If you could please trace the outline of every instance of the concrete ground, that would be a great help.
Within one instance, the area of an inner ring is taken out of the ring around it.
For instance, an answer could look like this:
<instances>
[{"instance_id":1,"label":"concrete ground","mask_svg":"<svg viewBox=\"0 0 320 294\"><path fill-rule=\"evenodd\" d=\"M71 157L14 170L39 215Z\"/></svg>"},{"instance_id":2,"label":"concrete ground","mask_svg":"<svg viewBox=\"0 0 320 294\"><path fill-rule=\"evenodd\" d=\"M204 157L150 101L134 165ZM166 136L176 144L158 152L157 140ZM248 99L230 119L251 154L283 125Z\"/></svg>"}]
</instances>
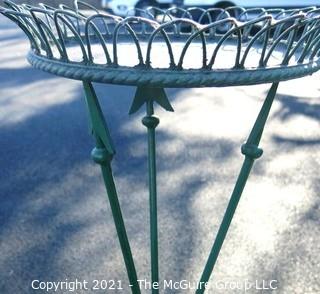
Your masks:
<instances>
[{"instance_id":1,"label":"concrete ground","mask_svg":"<svg viewBox=\"0 0 320 294\"><path fill-rule=\"evenodd\" d=\"M89 135L82 89L79 82L66 80L32 69L25 60L28 43L20 32L1 17L0 28L0 294L46 293L31 287L32 281L55 282L85 280L92 286L93 280L122 280L124 290L114 290L107 293L129 293L127 278L100 172L89 156L94 143ZM313 76L281 84L261 145L265 151L264 155L256 164L241 201L212 277L212 287L207 293L250 293L313 294L320 293L320 147L319 123L320 119L320 73ZM156 112L161 120L158 132L160 263L161 280L167 280L196 282L203 268L243 159L239 149L248 134L269 85L227 89L168 90L175 113L168 113L157 107ZM140 122L143 113L127 116L134 91L132 87L96 85L117 151L113 166L120 199L140 279L150 279L149 268L148 209L146 147L145 129ZM245 292L244 282L257 283L259 288L276 286L278 290L251 289ZM77 290L73 293L106 293L105 290ZM194 293L190 290L166 290L160 293ZM73 292L60 289L49 293L71 293ZM236 283L239 289L231 289Z\"/></svg>"}]
</instances>

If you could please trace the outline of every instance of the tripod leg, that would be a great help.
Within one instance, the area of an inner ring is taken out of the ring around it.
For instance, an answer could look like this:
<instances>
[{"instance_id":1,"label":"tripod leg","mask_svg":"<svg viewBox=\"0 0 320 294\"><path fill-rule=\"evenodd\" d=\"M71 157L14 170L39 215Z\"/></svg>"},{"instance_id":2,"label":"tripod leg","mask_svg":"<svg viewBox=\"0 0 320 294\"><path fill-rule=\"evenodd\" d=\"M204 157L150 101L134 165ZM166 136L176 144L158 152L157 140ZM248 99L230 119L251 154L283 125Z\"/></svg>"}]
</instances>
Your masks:
<instances>
[{"instance_id":1,"label":"tripod leg","mask_svg":"<svg viewBox=\"0 0 320 294\"><path fill-rule=\"evenodd\" d=\"M241 197L243 191L251 171L254 161L258 158L262 156L263 151L258 147L260 142L265 125L278 88L278 83L273 83L266 98L250 134L246 143L242 145L241 152L246 156L232 194L224 216L206 264L200 280L196 294L202 294L206 289L206 284L208 283L227 233L233 217Z\"/></svg>"},{"instance_id":2,"label":"tripod leg","mask_svg":"<svg viewBox=\"0 0 320 294\"><path fill-rule=\"evenodd\" d=\"M113 156L115 153L106 122L105 120L92 84L87 82L83 82L84 91L93 133L96 140L96 146L91 153L93 160L101 166L102 173L109 200L115 225L127 271L128 276L132 293L135 294L141 294L140 290L132 254L124 223L120 206L116 189L112 172L111 163Z\"/></svg>"}]
</instances>

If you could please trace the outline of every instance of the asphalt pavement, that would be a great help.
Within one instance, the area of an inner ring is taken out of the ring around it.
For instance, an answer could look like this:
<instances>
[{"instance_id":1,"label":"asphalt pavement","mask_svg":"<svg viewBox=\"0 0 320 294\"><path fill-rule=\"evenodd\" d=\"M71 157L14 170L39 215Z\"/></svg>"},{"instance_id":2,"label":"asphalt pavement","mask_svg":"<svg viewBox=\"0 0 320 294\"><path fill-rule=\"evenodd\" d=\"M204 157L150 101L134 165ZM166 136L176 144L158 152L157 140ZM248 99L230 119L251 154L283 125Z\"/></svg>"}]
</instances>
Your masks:
<instances>
[{"instance_id":1,"label":"asphalt pavement","mask_svg":"<svg viewBox=\"0 0 320 294\"><path fill-rule=\"evenodd\" d=\"M17 28L1 17L0 26L0 294L46 293L45 290L32 289L32 285L37 288L40 282L56 282L87 281L91 286L91 290L79 290L74 293L129 293L126 274L108 202L99 169L90 159L90 153L95 143L89 133L81 83L56 77L31 68L25 58L28 47L27 41ZM320 73L309 77L281 84L261 144L265 154L256 163L240 203L212 277L213 288L207 293L247 293L320 294L320 158ZM175 111L170 113L156 107L156 114L161 119L157 131L158 150L160 280L197 282L203 268L243 159L239 148L247 136L270 85L226 89L173 89L167 91ZM141 122L143 111L129 117L128 113L135 88L105 85L95 86L108 122L117 152L113 162L113 168L139 278L149 280L149 247L146 131ZM114 280L122 282L124 290L93 290L93 280ZM190 290L177 290L165 289L160 293L194 293ZM242 286L247 282L258 284L246 292ZM73 293L62 288L48 293ZM238 289L232 289L236 282Z\"/></svg>"}]
</instances>

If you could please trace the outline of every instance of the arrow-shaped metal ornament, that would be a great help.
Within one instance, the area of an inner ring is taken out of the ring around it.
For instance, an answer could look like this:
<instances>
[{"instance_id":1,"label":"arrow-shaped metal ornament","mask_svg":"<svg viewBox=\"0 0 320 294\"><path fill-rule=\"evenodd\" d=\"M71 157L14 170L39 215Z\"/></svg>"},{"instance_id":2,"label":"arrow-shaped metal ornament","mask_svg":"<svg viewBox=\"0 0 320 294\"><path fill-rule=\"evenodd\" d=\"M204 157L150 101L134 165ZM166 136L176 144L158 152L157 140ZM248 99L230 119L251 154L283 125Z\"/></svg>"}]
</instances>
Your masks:
<instances>
[{"instance_id":1,"label":"arrow-shaped metal ornament","mask_svg":"<svg viewBox=\"0 0 320 294\"><path fill-rule=\"evenodd\" d=\"M108 151L110 155L114 155L115 151L110 135L109 131L107 126L101 109L94 89L91 83L87 82L83 82L84 89L85 93L85 96L89 114L92 132L96 138L101 140Z\"/></svg>"},{"instance_id":2,"label":"arrow-shaped metal ornament","mask_svg":"<svg viewBox=\"0 0 320 294\"><path fill-rule=\"evenodd\" d=\"M157 87L142 86L138 86L137 90L136 91L134 99L130 109L129 114L132 114L136 112L142 107L144 103L146 103L151 100L156 102L163 108L168 111L173 112L174 110L169 101L165 91L163 88Z\"/></svg>"}]
</instances>

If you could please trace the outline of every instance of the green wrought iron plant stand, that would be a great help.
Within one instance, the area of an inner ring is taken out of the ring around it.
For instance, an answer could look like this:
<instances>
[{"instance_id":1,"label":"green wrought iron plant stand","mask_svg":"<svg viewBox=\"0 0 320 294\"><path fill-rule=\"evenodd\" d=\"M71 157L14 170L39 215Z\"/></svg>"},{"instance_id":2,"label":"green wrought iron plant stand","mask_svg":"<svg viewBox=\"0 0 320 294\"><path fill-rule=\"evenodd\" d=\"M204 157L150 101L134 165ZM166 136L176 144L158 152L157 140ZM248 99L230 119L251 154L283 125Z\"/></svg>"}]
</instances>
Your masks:
<instances>
[{"instance_id":1,"label":"green wrought iron plant stand","mask_svg":"<svg viewBox=\"0 0 320 294\"><path fill-rule=\"evenodd\" d=\"M157 188L156 167L156 139L155 132L160 120L154 114L154 103L158 104L167 111L173 110L164 88L223 87L268 83L272 84L247 140L241 147L244 161L224 216L198 284L197 294L204 293L255 160L262 156L263 151L259 146L263 131L280 82L312 74L320 68L320 10L314 7L291 10L232 7L224 10L215 8L206 10L197 7L186 10L179 8L171 8L166 11L151 7L143 11L132 11L128 17L122 18L99 11L90 5L81 1L75 1L74 8L63 5L57 8L42 4L36 7L28 5L18 5L10 1L5 0L6 7L1 8L0 12L18 25L25 33L32 45L27 59L34 67L59 76L82 81L92 131L96 144L91 154L92 158L101 168L132 292L136 294L141 292L114 181L111 164L115 151L105 119L93 86L93 82L111 84L136 86L137 90L129 113L133 114L145 105L147 114L141 121L147 129L148 146L151 264L152 285L159 282L158 258ZM159 288L153 287L152 294L159 293ZM132 63L133 56L137 56L136 61ZM141 16L129 16L137 13Z\"/></svg>"}]
</instances>

